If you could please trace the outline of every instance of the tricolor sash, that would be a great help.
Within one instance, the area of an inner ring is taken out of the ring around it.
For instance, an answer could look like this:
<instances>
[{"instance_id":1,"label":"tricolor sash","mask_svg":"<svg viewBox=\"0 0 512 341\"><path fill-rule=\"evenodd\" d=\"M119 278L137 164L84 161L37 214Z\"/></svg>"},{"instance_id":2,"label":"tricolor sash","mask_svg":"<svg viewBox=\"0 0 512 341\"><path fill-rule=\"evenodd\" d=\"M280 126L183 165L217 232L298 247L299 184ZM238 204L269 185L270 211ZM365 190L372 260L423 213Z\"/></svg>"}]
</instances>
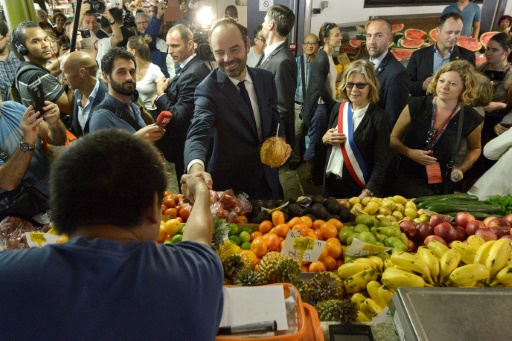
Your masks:
<instances>
[{"instance_id":1,"label":"tricolor sash","mask_svg":"<svg viewBox=\"0 0 512 341\"><path fill-rule=\"evenodd\" d=\"M338 120L338 132L343 133L347 136L347 140L344 144L340 145L344 163L355 182L362 188L366 188L366 183L369 177L367 170L362 157L355 143L353 133L354 133L353 124L353 112L351 103L342 102L339 109Z\"/></svg>"}]
</instances>

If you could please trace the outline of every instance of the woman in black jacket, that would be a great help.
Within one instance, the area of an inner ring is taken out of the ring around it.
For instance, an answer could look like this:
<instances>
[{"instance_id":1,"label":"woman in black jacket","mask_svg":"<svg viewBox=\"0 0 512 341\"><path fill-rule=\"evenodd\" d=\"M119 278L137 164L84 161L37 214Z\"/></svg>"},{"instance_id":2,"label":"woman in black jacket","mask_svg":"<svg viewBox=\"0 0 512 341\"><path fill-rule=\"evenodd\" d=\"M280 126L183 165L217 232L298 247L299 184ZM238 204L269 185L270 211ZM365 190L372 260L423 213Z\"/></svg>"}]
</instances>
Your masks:
<instances>
[{"instance_id":1,"label":"woman in black jacket","mask_svg":"<svg viewBox=\"0 0 512 341\"><path fill-rule=\"evenodd\" d=\"M331 112L329 123L330 128L323 136L322 141L327 147L327 161L325 171L325 189L328 195L340 198L345 198L357 196L361 199L365 197L380 194L386 168L388 163L390 152L389 146L391 130L388 113L376 106L378 100L379 86L372 62L362 59L351 63L344 70L338 92L339 96L346 101L335 105Z\"/></svg>"}]
</instances>

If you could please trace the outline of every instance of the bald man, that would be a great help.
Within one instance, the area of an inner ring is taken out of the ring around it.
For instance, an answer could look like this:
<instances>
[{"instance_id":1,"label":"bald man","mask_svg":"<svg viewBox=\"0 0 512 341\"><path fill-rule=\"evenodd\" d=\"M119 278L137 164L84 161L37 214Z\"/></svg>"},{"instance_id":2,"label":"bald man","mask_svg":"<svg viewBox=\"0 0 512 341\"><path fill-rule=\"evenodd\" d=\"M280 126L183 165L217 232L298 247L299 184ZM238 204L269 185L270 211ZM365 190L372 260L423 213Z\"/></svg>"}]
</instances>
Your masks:
<instances>
[{"instance_id":1,"label":"bald man","mask_svg":"<svg viewBox=\"0 0 512 341\"><path fill-rule=\"evenodd\" d=\"M81 137L89 132L89 120L90 114L94 108L102 102L105 96L108 91L108 87L96 77L98 66L96 60L87 53L82 51L73 51L61 64L62 78L70 88L74 90L74 98L72 120L72 131L77 137Z\"/></svg>"}]
</instances>

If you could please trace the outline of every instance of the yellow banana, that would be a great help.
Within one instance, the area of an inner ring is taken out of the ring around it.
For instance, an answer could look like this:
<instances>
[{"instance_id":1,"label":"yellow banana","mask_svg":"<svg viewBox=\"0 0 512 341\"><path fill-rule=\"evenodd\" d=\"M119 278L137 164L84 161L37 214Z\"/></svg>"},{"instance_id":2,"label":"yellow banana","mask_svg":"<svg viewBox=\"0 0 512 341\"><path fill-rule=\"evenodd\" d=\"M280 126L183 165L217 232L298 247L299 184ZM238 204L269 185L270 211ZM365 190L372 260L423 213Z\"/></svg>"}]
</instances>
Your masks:
<instances>
[{"instance_id":1,"label":"yellow banana","mask_svg":"<svg viewBox=\"0 0 512 341\"><path fill-rule=\"evenodd\" d=\"M357 314L356 322L369 322L372 320L367 316L360 310L358 310L358 316Z\"/></svg>"},{"instance_id":2,"label":"yellow banana","mask_svg":"<svg viewBox=\"0 0 512 341\"><path fill-rule=\"evenodd\" d=\"M479 247L485 243L485 240L481 237L476 235L472 235L467 238L467 240L468 244L476 251L474 252L478 251Z\"/></svg>"},{"instance_id":3,"label":"yellow banana","mask_svg":"<svg viewBox=\"0 0 512 341\"><path fill-rule=\"evenodd\" d=\"M485 265L489 270L492 277L500 270L506 266L509 257L511 252L511 248L509 239L502 238L495 241L490 250Z\"/></svg>"},{"instance_id":4,"label":"yellow banana","mask_svg":"<svg viewBox=\"0 0 512 341\"><path fill-rule=\"evenodd\" d=\"M417 249L417 254L418 258L424 262L429 268L431 277L433 281L437 284L437 281L439 276L440 268L439 260L440 259L435 256L434 252L427 247L423 246L422 246Z\"/></svg>"},{"instance_id":5,"label":"yellow banana","mask_svg":"<svg viewBox=\"0 0 512 341\"><path fill-rule=\"evenodd\" d=\"M368 257L362 257L360 258L356 258L353 262L362 264L366 264L368 265L373 269L377 271L378 271L377 265L376 262L375 262Z\"/></svg>"},{"instance_id":6,"label":"yellow banana","mask_svg":"<svg viewBox=\"0 0 512 341\"><path fill-rule=\"evenodd\" d=\"M389 258L385 260L384 263L384 270L386 269L394 266L393 261L392 263L391 258L390 260Z\"/></svg>"},{"instance_id":7,"label":"yellow banana","mask_svg":"<svg viewBox=\"0 0 512 341\"><path fill-rule=\"evenodd\" d=\"M360 293L354 293L351 298L351 302L355 304L359 310L361 310L360 308L362 303L366 298L365 296Z\"/></svg>"},{"instance_id":8,"label":"yellow banana","mask_svg":"<svg viewBox=\"0 0 512 341\"><path fill-rule=\"evenodd\" d=\"M501 283L505 284L510 285L512 284L512 265L508 265L499 271L498 272L496 275L496 280L497 280Z\"/></svg>"},{"instance_id":9,"label":"yellow banana","mask_svg":"<svg viewBox=\"0 0 512 341\"><path fill-rule=\"evenodd\" d=\"M383 260L379 257L374 255L370 256L367 258L372 261L376 266L374 269L379 273L383 273L382 272L384 269L384 264Z\"/></svg>"},{"instance_id":10,"label":"yellow banana","mask_svg":"<svg viewBox=\"0 0 512 341\"><path fill-rule=\"evenodd\" d=\"M369 317L373 317L379 314L383 309L383 307L380 307L373 299L369 298L366 298L361 304L361 310L365 315Z\"/></svg>"},{"instance_id":11,"label":"yellow banana","mask_svg":"<svg viewBox=\"0 0 512 341\"><path fill-rule=\"evenodd\" d=\"M440 266L439 283L445 283L452 271L457 268L461 259L460 253L454 249L450 249L444 253L440 260Z\"/></svg>"},{"instance_id":12,"label":"yellow banana","mask_svg":"<svg viewBox=\"0 0 512 341\"><path fill-rule=\"evenodd\" d=\"M391 255L390 259L392 260L394 265L402 268L406 270L422 277L427 283L434 284L431 277L430 270L426 263L420 260L417 256L410 253L404 252L396 252Z\"/></svg>"},{"instance_id":13,"label":"yellow banana","mask_svg":"<svg viewBox=\"0 0 512 341\"><path fill-rule=\"evenodd\" d=\"M466 264L473 264L476 251L468 244L466 244L460 241L453 241L452 244L452 249L454 249L458 251L461 255L461 261L465 263Z\"/></svg>"},{"instance_id":14,"label":"yellow banana","mask_svg":"<svg viewBox=\"0 0 512 341\"><path fill-rule=\"evenodd\" d=\"M474 263L478 263L481 264L486 265L486 261L488 257L493 244L494 244L495 240L491 240L486 242L480 246L475 255Z\"/></svg>"},{"instance_id":15,"label":"yellow banana","mask_svg":"<svg viewBox=\"0 0 512 341\"><path fill-rule=\"evenodd\" d=\"M449 248L447 246L440 242L436 240L432 240L428 243L427 247L433 252L434 252L435 256L439 258L439 260L448 249L449 251Z\"/></svg>"},{"instance_id":16,"label":"yellow banana","mask_svg":"<svg viewBox=\"0 0 512 341\"><path fill-rule=\"evenodd\" d=\"M512 265L512 251L508 259L507 265Z\"/></svg>"},{"instance_id":17,"label":"yellow banana","mask_svg":"<svg viewBox=\"0 0 512 341\"><path fill-rule=\"evenodd\" d=\"M422 277L418 276L407 271L396 267L392 267L387 269L386 269L382 275L382 283L389 288L396 291L399 287L419 287L430 286L424 281Z\"/></svg>"},{"instance_id":18,"label":"yellow banana","mask_svg":"<svg viewBox=\"0 0 512 341\"><path fill-rule=\"evenodd\" d=\"M339 267L337 271L341 279L346 279L362 271L372 269L371 265L367 263L357 262L352 261L354 262L346 263L344 264Z\"/></svg>"},{"instance_id":19,"label":"yellow banana","mask_svg":"<svg viewBox=\"0 0 512 341\"><path fill-rule=\"evenodd\" d=\"M378 290L378 294L381 302L386 305L383 306L386 307L391 300L393 293L394 292L385 285L381 285Z\"/></svg>"},{"instance_id":20,"label":"yellow banana","mask_svg":"<svg viewBox=\"0 0 512 341\"><path fill-rule=\"evenodd\" d=\"M345 288L347 293L354 293L361 292L365 290L368 282L372 281L377 279L378 275L376 271L372 269L368 269L370 270L365 270L358 273L348 278L344 281Z\"/></svg>"},{"instance_id":21,"label":"yellow banana","mask_svg":"<svg viewBox=\"0 0 512 341\"><path fill-rule=\"evenodd\" d=\"M457 268L450 273L449 278L451 282L458 286L467 286L474 287L477 281L488 280L490 276L490 271L485 265L481 264L469 264Z\"/></svg>"},{"instance_id":22,"label":"yellow banana","mask_svg":"<svg viewBox=\"0 0 512 341\"><path fill-rule=\"evenodd\" d=\"M378 290L381 285L379 282L375 281L370 281L367 285L366 289L371 299L373 299L379 306L384 307L387 305L383 305L383 302L381 302Z\"/></svg>"}]
</instances>

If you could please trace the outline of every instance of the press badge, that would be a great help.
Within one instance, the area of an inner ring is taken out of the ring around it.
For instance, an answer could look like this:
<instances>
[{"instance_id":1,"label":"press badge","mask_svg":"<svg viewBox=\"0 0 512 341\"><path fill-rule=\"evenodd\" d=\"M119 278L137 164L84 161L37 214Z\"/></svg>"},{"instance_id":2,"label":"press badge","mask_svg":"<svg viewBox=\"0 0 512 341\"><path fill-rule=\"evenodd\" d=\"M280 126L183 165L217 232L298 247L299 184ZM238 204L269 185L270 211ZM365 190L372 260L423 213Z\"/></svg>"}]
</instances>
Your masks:
<instances>
[{"instance_id":1,"label":"press badge","mask_svg":"<svg viewBox=\"0 0 512 341\"><path fill-rule=\"evenodd\" d=\"M426 165L426 169L428 180L428 184L433 184L442 183L442 177L441 173L440 164L439 163L436 163L432 164Z\"/></svg>"}]
</instances>

